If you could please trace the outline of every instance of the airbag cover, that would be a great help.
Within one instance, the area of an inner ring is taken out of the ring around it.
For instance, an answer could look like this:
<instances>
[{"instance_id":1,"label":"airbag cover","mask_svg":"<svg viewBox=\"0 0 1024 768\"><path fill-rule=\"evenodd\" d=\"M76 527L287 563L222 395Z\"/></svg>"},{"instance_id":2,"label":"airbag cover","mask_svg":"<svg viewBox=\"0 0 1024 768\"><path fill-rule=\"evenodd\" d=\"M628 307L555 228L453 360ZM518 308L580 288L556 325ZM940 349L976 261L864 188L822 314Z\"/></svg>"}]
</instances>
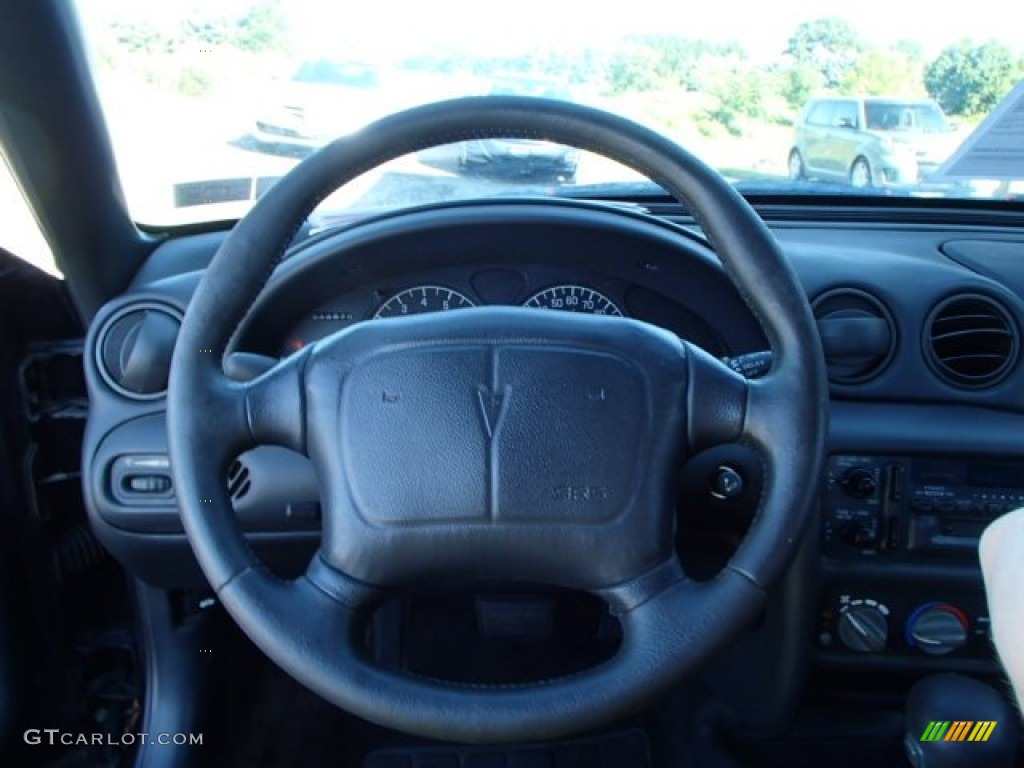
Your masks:
<instances>
[{"instance_id":1,"label":"airbag cover","mask_svg":"<svg viewBox=\"0 0 1024 768\"><path fill-rule=\"evenodd\" d=\"M650 468L669 464L678 444L686 378L684 346L664 332L619 318L550 319L534 309L461 310L432 318L407 318L364 324L313 355L307 381L312 416L308 427L314 460L328 488L325 550L334 566L373 583L403 581L427 572L480 576L523 572L524 562L533 564L544 577L573 586L594 586L568 563L582 559L601 583L667 557L660 532L671 522L661 494L647 494L641 479L651 480ZM579 558L572 554L581 547L591 548ZM594 565L595 556L608 562L608 567Z\"/></svg>"}]
</instances>

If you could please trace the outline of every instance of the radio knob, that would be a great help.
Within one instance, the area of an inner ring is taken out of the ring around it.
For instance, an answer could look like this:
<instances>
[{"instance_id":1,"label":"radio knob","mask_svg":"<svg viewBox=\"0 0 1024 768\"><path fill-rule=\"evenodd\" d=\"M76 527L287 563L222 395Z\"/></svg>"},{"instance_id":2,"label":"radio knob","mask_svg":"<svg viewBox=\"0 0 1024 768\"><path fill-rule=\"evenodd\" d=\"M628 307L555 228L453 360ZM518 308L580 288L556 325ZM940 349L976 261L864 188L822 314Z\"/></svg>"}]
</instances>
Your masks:
<instances>
[{"instance_id":1,"label":"radio knob","mask_svg":"<svg viewBox=\"0 0 1024 768\"><path fill-rule=\"evenodd\" d=\"M876 528L864 522L850 522L840 528L838 532L841 539L852 546L861 547L871 547L878 543L878 536Z\"/></svg>"},{"instance_id":2,"label":"radio knob","mask_svg":"<svg viewBox=\"0 0 1024 768\"><path fill-rule=\"evenodd\" d=\"M877 490L877 481L871 471L862 467L855 467L844 473L838 481L841 488L851 497L865 499L873 497Z\"/></svg>"},{"instance_id":3,"label":"radio knob","mask_svg":"<svg viewBox=\"0 0 1024 768\"><path fill-rule=\"evenodd\" d=\"M876 607L868 605L854 605L841 612L838 621L838 634L841 641L847 648L853 651L869 653L882 651L886 647L888 635L888 621L886 615Z\"/></svg>"},{"instance_id":4,"label":"radio knob","mask_svg":"<svg viewBox=\"0 0 1024 768\"><path fill-rule=\"evenodd\" d=\"M959 609L952 605L941 603L931 603L919 607L908 619L906 631L908 644L929 655L938 656L949 654L966 644L968 637L968 619Z\"/></svg>"}]
</instances>

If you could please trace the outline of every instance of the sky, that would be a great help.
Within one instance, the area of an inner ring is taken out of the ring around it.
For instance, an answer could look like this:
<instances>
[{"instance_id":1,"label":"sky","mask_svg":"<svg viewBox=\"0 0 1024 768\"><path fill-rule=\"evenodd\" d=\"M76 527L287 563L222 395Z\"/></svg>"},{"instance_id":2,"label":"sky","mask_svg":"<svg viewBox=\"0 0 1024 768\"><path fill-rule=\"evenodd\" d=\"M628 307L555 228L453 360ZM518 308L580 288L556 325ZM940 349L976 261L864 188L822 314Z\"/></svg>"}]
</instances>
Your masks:
<instances>
[{"instance_id":1,"label":"sky","mask_svg":"<svg viewBox=\"0 0 1024 768\"><path fill-rule=\"evenodd\" d=\"M971 0L969 4L914 0L718 0L708 3L689 0L645 0L635 5L624 0L511 0L506 3L482 3L478 0L371 0L367 2L320 0L285 0L293 29L305 48L327 50L345 44L372 47L380 56L391 57L411 50L438 51L456 45L483 52L502 53L531 45L571 47L585 43L599 46L611 43L625 34L657 32L718 41L736 40L757 58L772 58L784 50L789 36L800 22L833 14L847 19L865 40L883 47L904 38L918 39L929 58L959 38L998 39L1024 51L1024 7L1007 0ZM246 0L205 0L173 3L165 0L78 0L79 12L89 21L148 17L172 21L189 17L191 8L205 14L221 7L227 14L246 4ZM643 10L631 15L630 8Z\"/></svg>"}]
</instances>

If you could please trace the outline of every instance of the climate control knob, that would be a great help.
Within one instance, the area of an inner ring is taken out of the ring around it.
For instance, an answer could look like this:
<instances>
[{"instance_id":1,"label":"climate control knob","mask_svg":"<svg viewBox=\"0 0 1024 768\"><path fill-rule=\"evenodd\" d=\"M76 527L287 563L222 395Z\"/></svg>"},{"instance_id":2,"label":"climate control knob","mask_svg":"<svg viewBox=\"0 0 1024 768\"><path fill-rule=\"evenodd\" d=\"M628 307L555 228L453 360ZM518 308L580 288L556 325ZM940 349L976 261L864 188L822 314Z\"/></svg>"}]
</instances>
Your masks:
<instances>
[{"instance_id":1,"label":"climate control knob","mask_svg":"<svg viewBox=\"0 0 1024 768\"><path fill-rule=\"evenodd\" d=\"M928 655L939 656L951 653L967 643L969 622L967 617L961 610L950 604L935 602L922 605L911 614L906 624L906 638L908 645L919 649Z\"/></svg>"},{"instance_id":2,"label":"climate control knob","mask_svg":"<svg viewBox=\"0 0 1024 768\"><path fill-rule=\"evenodd\" d=\"M837 631L841 642L852 651L870 653L885 650L888 638L888 618L879 606L863 603L847 605L839 614Z\"/></svg>"}]
</instances>

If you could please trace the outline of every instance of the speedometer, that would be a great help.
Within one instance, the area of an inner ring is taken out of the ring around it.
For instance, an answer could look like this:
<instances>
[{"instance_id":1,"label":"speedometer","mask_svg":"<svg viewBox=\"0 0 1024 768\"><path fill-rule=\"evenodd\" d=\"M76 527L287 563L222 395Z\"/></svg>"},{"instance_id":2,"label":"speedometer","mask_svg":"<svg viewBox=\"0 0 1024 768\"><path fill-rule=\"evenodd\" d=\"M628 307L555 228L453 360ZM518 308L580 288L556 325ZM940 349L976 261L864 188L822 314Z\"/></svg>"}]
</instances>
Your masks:
<instances>
[{"instance_id":1,"label":"speedometer","mask_svg":"<svg viewBox=\"0 0 1024 768\"><path fill-rule=\"evenodd\" d=\"M522 305L527 307L612 316L622 316L622 312L617 305L604 295L592 289L577 285L557 285L533 295Z\"/></svg>"},{"instance_id":2,"label":"speedometer","mask_svg":"<svg viewBox=\"0 0 1024 768\"><path fill-rule=\"evenodd\" d=\"M461 293L442 286L432 285L428 286L418 286L404 290L390 298L382 304L375 314L375 318L397 317L425 313L467 308L475 306L474 302Z\"/></svg>"}]
</instances>

